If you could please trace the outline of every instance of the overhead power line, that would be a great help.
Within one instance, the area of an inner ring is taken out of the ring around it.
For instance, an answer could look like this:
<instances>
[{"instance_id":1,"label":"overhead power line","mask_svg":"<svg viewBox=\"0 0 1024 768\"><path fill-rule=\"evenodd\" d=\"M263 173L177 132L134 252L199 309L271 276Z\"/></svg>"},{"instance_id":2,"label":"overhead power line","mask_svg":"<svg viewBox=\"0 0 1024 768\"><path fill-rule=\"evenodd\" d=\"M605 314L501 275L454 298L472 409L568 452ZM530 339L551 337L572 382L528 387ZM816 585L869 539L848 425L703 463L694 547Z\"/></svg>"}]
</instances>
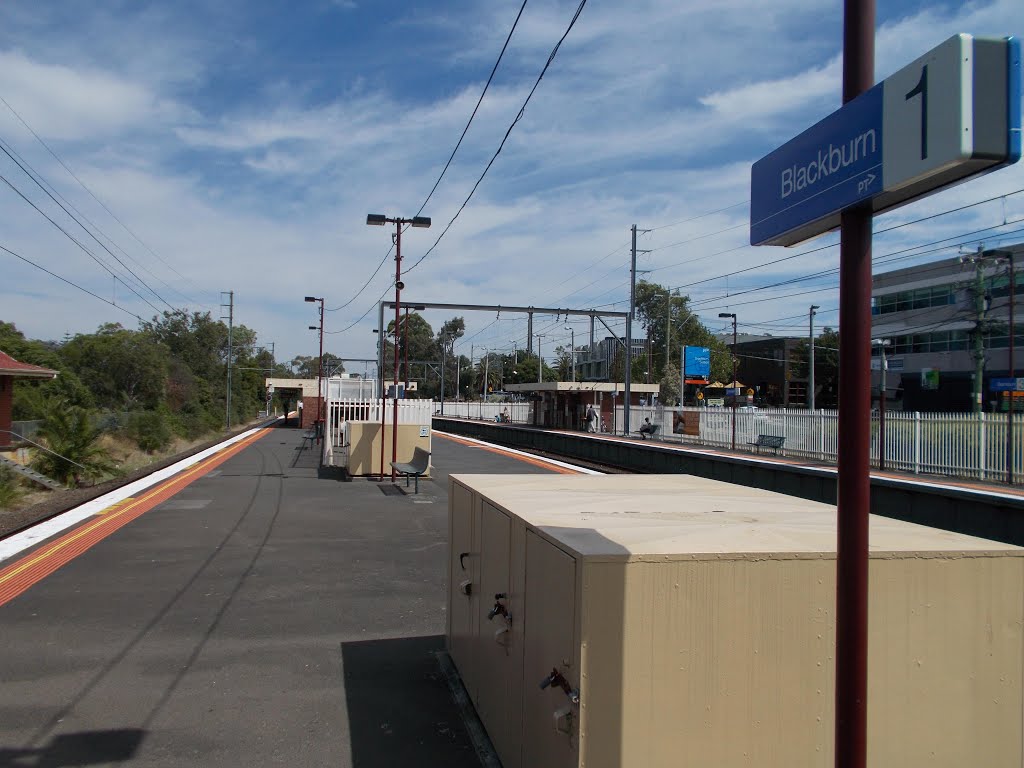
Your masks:
<instances>
[{"instance_id":1,"label":"overhead power line","mask_svg":"<svg viewBox=\"0 0 1024 768\"><path fill-rule=\"evenodd\" d=\"M420 215L436 190L451 164L467 133L487 92L525 8L528 0L523 0L522 4L494 65L475 106L447 162L424 201L415 215ZM374 279L387 260L394 248L393 243L376 268L364 284L350 299L340 306L328 309L327 311L338 311L348 306L358 298Z\"/></svg>"},{"instance_id":2,"label":"overhead power line","mask_svg":"<svg viewBox=\"0 0 1024 768\"><path fill-rule=\"evenodd\" d=\"M31 171L16 158L8 148L4 141L0 139L0 150L5 154L71 219L102 248L129 274L144 288L173 311L178 311L139 276L101 241L97 238L93 232L87 227L46 187L34 173L34 169ZM23 194L23 198L27 200Z\"/></svg>"},{"instance_id":3,"label":"overhead power line","mask_svg":"<svg viewBox=\"0 0 1024 768\"><path fill-rule=\"evenodd\" d=\"M526 6L529 0L523 0L522 4L509 32L476 104L452 152L441 173L421 206L415 215L420 215L433 195L451 164L469 129L486 94Z\"/></svg>"},{"instance_id":4,"label":"overhead power line","mask_svg":"<svg viewBox=\"0 0 1024 768\"><path fill-rule=\"evenodd\" d=\"M174 266L169 263L144 241L108 207L106 203L95 194L91 189L39 135L15 109L0 95L0 101L46 150L82 188L95 202L99 205L138 243L173 273L202 294L203 289L176 270ZM177 291L175 291L190 303L209 308L204 304L195 301Z\"/></svg>"},{"instance_id":5,"label":"overhead power line","mask_svg":"<svg viewBox=\"0 0 1024 768\"><path fill-rule=\"evenodd\" d=\"M104 262L87 248L63 227L41 209L4 176L0 174L0 180L6 184L20 197L38 212L90 257L113 277L119 280L141 300L151 307L154 311L160 314L160 310L134 288L130 283L126 282Z\"/></svg>"},{"instance_id":6,"label":"overhead power line","mask_svg":"<svg viewBox=\"0 0 1024 768\"><path fill-rule=\"evenodd\" d=\"M450 229L475 193L500 153L515 126L523 117L527 106L532 98L545 74L556 56L562 44L574 26L586 4L587 0L581 0L567 28L552 50L548 58L518 113L508 128L501 142L462 204L431 247L406 270L406 274L414 269L425 259L430 255Z\"/></svg>"},{"instance_id":7,"label":"overhead power line","mask_svg":"<svg viewBox=\"0 0 1024 768\"><path fill-rule=\"evenodd\" d=\"M35 262L21 255L10 249L0 245L0 249L24 262L65 283L105 303L131 315L136 318L141 322L145 322L142 317L132 312L128 309L104 298L81 286L68 279L49 270Z\"/></svg>"}]
</instances>

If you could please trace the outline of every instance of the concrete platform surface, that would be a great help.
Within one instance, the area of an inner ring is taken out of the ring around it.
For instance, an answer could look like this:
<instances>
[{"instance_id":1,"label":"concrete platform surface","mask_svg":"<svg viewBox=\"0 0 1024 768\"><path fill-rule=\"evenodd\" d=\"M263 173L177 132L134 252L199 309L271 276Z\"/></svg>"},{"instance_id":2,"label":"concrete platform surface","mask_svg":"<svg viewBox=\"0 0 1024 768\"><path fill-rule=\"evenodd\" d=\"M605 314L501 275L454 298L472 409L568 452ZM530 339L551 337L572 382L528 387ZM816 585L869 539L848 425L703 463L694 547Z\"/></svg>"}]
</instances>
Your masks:
<instances>
[{"instance_id":1,"label":"concrete platform surface","mask_svg":"<svg viewBox=\"0 0 1024 768\"><path fill-rule=\"evenodd\" d=\"M420 495L384 495L378 482L321 477L310 450L300 450L302 431L278 426L136 519L101 540L0 607L0 766L271 766L480 766L480 762L436 657L444 645L448 473L544 473L543 467L438 436L433 441L435 479L422 481ZM44 556L41 547L4 563L4 567Z\"/></svg>"}]
</instances>

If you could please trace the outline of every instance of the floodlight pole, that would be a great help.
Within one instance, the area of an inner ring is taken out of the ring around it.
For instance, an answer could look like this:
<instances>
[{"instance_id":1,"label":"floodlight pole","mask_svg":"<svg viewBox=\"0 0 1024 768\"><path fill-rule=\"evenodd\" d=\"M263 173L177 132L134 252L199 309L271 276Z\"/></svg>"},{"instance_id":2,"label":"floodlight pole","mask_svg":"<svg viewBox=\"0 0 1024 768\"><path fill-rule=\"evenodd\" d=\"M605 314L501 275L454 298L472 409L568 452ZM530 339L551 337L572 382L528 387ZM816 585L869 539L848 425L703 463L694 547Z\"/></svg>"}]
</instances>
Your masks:
<instances>
[{"instance_id":1,"label":"floodlight pole","mask_svg":"<svg viewBox=\"0 0 1024 768\"><path fill-rule=\"evenodd\" d=\"M867 761L868 593L868 562L870 491L870 404L872 212L869 204L846 208L841 214L840 289L840 381L838 430L843 439L839 442L836 613L835 768L865 768ZM874 85L875 0L844 0L843 103L848 103Z\"/></svg>"},{"instance_id":2,"label":"floodlight pole","mask_svg":"<svg viewBox=\"0 0 1024 768\"><path fill-rule=\"evenodd\" d=\"M429 227L431 223L430 218L418 216L411 218L391 218L381 215L367 215L367 225L382 225L393 222L396 226L395 244L396 256L395 298L394 349L393 383L394 389L392 435L392 463L397 462L398 402L399 352L398 348L399 328L401 320L401 291L404 286L401 280L401 243L402 225L408 224L414 227ZM392 483L396 482L397 473L392 465L391 479ZM384 437L382 428L381 438L383 443Z\"/></svg>"}]
</instances>

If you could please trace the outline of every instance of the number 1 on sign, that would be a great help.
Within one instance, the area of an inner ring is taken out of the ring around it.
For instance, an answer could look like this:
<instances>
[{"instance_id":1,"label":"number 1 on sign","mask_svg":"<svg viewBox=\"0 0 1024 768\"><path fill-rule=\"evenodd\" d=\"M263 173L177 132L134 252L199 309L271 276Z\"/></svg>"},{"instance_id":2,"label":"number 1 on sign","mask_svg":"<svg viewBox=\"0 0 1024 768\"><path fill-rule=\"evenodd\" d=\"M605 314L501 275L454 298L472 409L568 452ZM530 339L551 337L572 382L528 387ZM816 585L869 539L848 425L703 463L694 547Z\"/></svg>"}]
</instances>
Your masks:
<instances>
[{"instance_id":1,"label":"number 1 on sign","mask_svg":"<svg viewBox=\"0 0 1024 768\"><path fill-rule=\"evenodd\" d=\"M908 101L916 96L921 95L921 141L920 156L923 161L928 158L927 144L927 100L928 78L927 79L928 66L924 64L918 84L905 95L905 100Z\"/></svg>"}]
</instances>

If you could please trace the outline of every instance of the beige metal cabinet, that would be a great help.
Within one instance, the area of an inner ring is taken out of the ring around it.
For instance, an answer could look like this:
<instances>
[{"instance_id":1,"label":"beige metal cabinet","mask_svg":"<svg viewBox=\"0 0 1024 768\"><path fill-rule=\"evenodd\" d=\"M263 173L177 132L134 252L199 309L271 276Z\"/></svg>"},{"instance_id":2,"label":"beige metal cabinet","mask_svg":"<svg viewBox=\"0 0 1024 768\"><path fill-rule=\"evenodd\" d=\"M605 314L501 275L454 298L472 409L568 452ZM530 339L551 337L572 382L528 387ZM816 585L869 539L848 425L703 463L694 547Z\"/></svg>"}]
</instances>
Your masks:
<instances>
[{"instance_id":1,"label":"beige metal cabinet","mask_svg":"<svg viewBox=\"0 0 1024 768\"><path fill-rule=\"evenodd\" d=\"M536 476L453 476L450 498L453 552L449 648L506 768L567 768L571 766L831 766L833 762L835 647L835 507L687 476ZM949 765L1023 766L1022 746L1024 653L1024 549L875 517L871 519L869 691L869 758L872 765L928 766ZM483 592L484 583L499 594L506 583L511 629L507 644L495 642L494 593ZM458 537L473 549L465 564L482 588L470 598L458 593ZM473 605L469 616L458 612L460 599Z\"/></svg>"},{"instance_id":2,"label":"beige metal cabinet","mask_svg":"<svg viewBox=\"0 0 1024 768\"><path fill-rule=\"evenodd\" d=\"M453 485L450 489L449 541L450 549L449 564L447 626L447 643L449 652L460 673L465 686L472 697L476 682L474 657L477 635L476 615L479 587L477 572L479 565L479 545L474 543L476 509L479 505L479 498L463 485Z\"/></svg>"}]
</instances>

